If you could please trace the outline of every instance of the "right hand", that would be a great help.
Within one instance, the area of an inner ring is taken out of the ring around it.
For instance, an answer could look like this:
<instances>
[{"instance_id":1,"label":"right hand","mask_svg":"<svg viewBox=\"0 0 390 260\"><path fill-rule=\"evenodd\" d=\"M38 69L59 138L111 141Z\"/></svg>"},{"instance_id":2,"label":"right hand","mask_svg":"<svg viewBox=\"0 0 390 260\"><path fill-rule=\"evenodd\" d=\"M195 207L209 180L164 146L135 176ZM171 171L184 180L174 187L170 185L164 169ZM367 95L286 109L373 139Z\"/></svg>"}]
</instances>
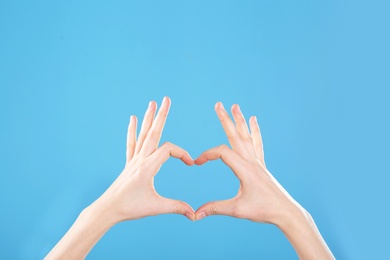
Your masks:
<instances>
[{"instance_id":1,"label":"right hand","mask_svg":"<svg viewBox=\"0 0 390 260\"><path fill-rule=\"evenodd\" d=\"M211 160L222 159L223 162L233 170L240 182L240 186L237 195L233 198L226 200L210 202L203 205L196 211L196 219L199 220L207 216L216 215L225 215L240 218L244 218L252 221L270 223L278 225L285 220L290 212L295 211L302 211L303 209L287 192L277 181L267 169L264 158L262 139L256 117L250 117L250 132L238 105L233 105L231 109L235 123L235 125L223 106L219 101L214 107L227 136L232 149L225 145L212 148L202 153L195 161L196 165L201 165Z\"/></svg>"}]
</instances>

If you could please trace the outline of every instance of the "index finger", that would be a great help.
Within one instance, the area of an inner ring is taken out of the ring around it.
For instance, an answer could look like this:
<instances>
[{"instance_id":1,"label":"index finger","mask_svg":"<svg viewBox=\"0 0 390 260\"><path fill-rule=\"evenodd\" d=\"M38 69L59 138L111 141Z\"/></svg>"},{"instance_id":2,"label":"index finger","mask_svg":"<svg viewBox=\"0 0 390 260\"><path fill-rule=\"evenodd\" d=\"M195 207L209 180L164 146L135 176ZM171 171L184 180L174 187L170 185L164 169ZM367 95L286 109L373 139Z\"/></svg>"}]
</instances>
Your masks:
<instances>
[{"instance_id":1,"label":"index finger","mask_svg":"<svg viewBox=\"0 0 390 260\"><path fill-rule=\"evenodd\" d=\"M204 164L208 161L220 159L228 166L229 166L237 177L239 179L244 182L245 175L243 170L248 164L244 159L232 150L226 145L221 145L210 149L204 152L195 160L195 164L200 165Z\"/></svg>"},{"instance_id":2,"label":"index finger","mask_svg":"<svg viewBox=\"0 0 390 260\"><path fill-rule=\"evenodd\" d=\"M186 150L178 146L168 142L166 142L149 156L148 158L149 162L149 166L152 167L153 174L155 175L163 163L165 162L171 157L177 158L183 161L186 165L190 166L194 165L194 161Z\"/></svg>"}]
</instances>

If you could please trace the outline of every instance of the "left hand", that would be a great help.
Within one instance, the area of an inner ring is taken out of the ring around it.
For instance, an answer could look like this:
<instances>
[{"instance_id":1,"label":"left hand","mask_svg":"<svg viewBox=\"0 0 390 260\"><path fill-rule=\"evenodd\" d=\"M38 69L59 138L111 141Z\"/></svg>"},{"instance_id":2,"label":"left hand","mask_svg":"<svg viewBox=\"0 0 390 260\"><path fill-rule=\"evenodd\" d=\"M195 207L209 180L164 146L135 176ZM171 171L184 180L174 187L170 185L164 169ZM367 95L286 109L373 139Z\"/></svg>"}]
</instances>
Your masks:
<instances>
[{"instance_id":1,"label":"left hand","mask_svg":"<svg viewBox=\"0 0 390 260\"><path fill-rule=\"evenodd\" d=\"M131 116L128 130L127 141L126 164L124 169L119 176L99 199L89 207L98 208L104 212L108 212L111 222L115 223L126 220L132 220L148 216L171 213L182 214L191 220L195 220L194 210L186 203L181 201L170 199L163 197L156 192L154 185L154 177L157 173L164 162L168 160L170 156L181 159L186 164L190 166L194 165L194 161L185 150L171 143L165 143L159 147L158 146L171 103L169 98L165 97L156 117L154 117L157 108L157 104L152 100L145 114L138 140L136 136L137 120L136 116Z\"/></svg>"}]
</instances>

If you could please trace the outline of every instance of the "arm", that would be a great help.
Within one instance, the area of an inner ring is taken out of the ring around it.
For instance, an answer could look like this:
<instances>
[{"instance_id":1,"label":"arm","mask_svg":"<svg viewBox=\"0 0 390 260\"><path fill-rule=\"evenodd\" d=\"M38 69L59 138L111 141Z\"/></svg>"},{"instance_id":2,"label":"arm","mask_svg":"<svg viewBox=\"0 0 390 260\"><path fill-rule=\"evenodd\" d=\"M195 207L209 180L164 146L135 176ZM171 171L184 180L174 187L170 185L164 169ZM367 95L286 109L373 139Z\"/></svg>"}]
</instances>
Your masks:
<instances>
[{"instance_id":1,"label":"arm","mask_svg":"<svg viewBox=\"0 0 390 260\"><path fill-rule=\"evenodd\" d=\"M181 159L184 163L190 166L194 164L189 154L181 148L171 143L166 143L157 148L170 107L170 98L165 98L156 117L154 118L157 106L155 102L151 102L145 114L139 137L136 137L137 121L135 116L130 117L127 139L126 162L124 170L112 184L98 199L85 209L81 213L74 224L65 235L44 259L84 259L92 248L109 229L118 222L162 214L174 213L184 215L191 220L195 219L194 211L187 203L162 197L155 191L153 180L162 165L170 156Z\"/></svg>"},{"instance_id":2,"label":"arm","mask_svg":"<svg viewBox=\"0 0 390 260\"><path fill-rule=\"evenodd\" d=\"M229 200L210 202L203 205L195 212L198 220L207 216L219 214L248 219L252 221L274 224L279 227L289 240L295 249L300 259L334 259L333 255L323 239L309 213L292 198L267 169L264 159L262 140L256 117L250 117L250 132L238 105L232 105L232 113L235 125L221 103L217 103L215 109L230 143L232 149L225 145L213 148L201 154L195 161L196 165L201 165L210 160L220 159L231 168L240 181L240 187L236 196Z\"/></svg>"}]
</instances>

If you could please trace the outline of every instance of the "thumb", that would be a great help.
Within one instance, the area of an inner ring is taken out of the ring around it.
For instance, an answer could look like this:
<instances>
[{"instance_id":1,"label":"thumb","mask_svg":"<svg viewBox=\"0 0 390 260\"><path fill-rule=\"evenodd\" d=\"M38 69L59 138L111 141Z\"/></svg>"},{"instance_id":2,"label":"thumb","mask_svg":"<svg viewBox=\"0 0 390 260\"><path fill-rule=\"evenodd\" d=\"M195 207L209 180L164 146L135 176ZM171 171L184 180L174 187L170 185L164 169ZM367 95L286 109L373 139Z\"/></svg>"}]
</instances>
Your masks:
<instances>
[{"instance_id":1,"label":"thumb","mask_svg":"<svg viewBox=\"0 0 390 260\"><path fill-rule=\"evenodd\" d=\"M170 199L162 197L161 198L158 203L159 203L159 210L160 214L180 214L185 216L189 219L193 221L195 221L195 213L191 206L185 202L178 200Z\"/></svg>"},{"instance_id":2,"label":"thumb","mask_svg":"<svg viewBox=\"0 0 390 260\"><path fill-rule=\"evenodd\" d=\"M196 220L200 220L205 217L215 215L219 215L234 216L234 211L235 207L233 198L228 200L223 200L211 202L209 202L203 205L199 208L197 210L195 213L196 215Z\"/></svg>"}]
</instances>

